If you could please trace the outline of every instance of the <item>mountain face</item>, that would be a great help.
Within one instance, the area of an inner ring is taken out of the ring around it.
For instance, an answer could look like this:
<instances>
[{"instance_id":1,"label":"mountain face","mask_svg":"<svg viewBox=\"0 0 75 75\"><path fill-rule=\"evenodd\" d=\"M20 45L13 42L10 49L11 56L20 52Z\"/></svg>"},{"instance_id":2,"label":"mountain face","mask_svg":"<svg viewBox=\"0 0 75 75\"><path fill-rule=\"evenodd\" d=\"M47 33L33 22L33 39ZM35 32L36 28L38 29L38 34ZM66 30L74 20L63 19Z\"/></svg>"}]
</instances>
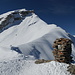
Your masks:
<instances>
[{"instance_id":1,"label":"mountain face","mask_svg":"<svg viewBox=\"0 0 75 75\"><path fill-rule=\"evenodd\" d=\"M68 38L72 40L73 41L72 48L72 54L74 61L75 59L75 37L74 37L70 34L66 32L66 31L54 24L48 24L46 23L42 20L35 14L33 10L29 10L21 9L22 10L17 10L8 12L4 14L0 15L0 75L61 75L71 75L68 71L67 73L67 68L69 65L70 64L61 63L53 61L49 62L50 63L36 64L35 63L34 64L35 60L40 59L52 60L54 59L52 51L53 51L52 45L53 47L53 42L58 38Z\"/></svg>"},{"instance_id":2,"label":"mountain face","mask_svg":"<svg viewBox=\"0 0 75 75\"><path fill-rule=\"evenodd\" d=\"M52 47L54 41L58 38L68 38L72 40L74 40L75 38L73 36L69 36L69 35L66 31L59 27L53 24L48 25L48 24L41 20L34 12L35 11L30 10L30 11L28 10L23 9L19 10L8 12L4 14L0 15L0 33L1 31L0 36L0 43L1 53L2 51L1 56L2 54L1 58L2 56L3 58L2 52L3 54L4 52L5 56L7 55L7 51L9 52L9 56L12 54L14 55L10 57L12 57L15 57L13 56L17 55L17 53L24 54L25 59L54 59L52 52L53 48ZM74 43L73 46L73 56L75 52L74 49L75 49L74 47ZM5 58L4 56L5 60L7 58L10 58L8 57ZM13 51L15 52L12 52Z\"/></svg>"}]
</instances>

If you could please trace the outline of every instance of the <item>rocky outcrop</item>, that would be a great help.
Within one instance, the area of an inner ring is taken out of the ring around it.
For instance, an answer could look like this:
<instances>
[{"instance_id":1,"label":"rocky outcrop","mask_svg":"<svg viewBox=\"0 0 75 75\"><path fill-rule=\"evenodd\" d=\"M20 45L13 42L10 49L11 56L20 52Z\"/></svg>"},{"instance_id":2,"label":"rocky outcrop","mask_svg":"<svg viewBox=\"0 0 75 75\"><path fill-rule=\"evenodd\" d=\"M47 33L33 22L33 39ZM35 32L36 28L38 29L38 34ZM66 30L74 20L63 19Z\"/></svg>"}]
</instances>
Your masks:
<instances>
[{"instance_id":1,"label":"rocky outcrop","mask_svg":"<svg viewBox=\"0 0 75 75\"><path fill-rule=\"evenodd\" d=\"M75 75L75 65L70 64L67 68L68 68L67 72L68 71L72 74L70 75Z\"/></svg>"},{"instance_id":2,"label":"rocky outcrop","mask_svg":"<svg viewBox=\"0 0 75 75\"><path fill-rule=\"evenodd\" d=\"M22 20L30 13L34 13L34 11L32 10L28 11L30 10L26 11L28 10L23 11L25 10L16 10L18 11L13 11L5 16L6 17L1 17L0 20L0 30L1 30L8 25L14 23L16 21Z\"/></svg>"},{"instance_id":3,"label":"rocky outcrop","mask_svg":"<svg viewBox=\"0 0 75 75\"><path fill-rule=\"evenodd\" d=\"M54 60L50 60L40 59L38 60L37 61L36 59L35 64L37 64L45 63L50 62Z\"/></svg>"}]
</instances>

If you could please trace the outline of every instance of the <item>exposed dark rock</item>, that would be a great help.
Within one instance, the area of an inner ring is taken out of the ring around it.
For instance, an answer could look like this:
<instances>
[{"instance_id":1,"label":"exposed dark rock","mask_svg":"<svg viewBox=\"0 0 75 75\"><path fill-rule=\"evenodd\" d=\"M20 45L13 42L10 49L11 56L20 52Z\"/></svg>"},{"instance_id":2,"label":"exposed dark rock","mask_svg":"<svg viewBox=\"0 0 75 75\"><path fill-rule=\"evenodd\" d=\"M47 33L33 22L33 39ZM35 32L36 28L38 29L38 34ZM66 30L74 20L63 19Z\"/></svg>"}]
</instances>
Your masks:
<instances>
[{"instance_id":1,"label":"exposed dark rock","mask_svg":"<svg viewBox=\"0 0 75 75\"><path fill-rule=\"evenodd\" d=\"M68 71L73 75L75 75L75 65L70 64L67 68L68 68L67 72Z\"/></svg>"}]
</instances>

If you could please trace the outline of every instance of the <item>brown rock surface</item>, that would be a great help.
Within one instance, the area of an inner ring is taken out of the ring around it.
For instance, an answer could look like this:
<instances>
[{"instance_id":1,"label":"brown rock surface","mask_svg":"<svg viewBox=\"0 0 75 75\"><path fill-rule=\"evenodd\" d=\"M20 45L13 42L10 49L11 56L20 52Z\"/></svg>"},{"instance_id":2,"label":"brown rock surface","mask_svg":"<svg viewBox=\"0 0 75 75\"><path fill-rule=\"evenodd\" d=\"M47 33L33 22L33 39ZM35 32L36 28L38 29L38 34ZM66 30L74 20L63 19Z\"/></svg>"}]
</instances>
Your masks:
<instances>
[{"instance_id":1,"label":"brown rock surface","mask_svg":"<svg viewBox=\"0 0 75 75\"><path fill-rule=\"evenodd\" d=\"M71 46L72 42L70 39L64 38L59 38L61 39L57 39L54 41L53 48L54 48L53 53L54 56L56 61L67 63L70 63L72 60L71 54L72 50Z\"/></svg>"}]
</instances>

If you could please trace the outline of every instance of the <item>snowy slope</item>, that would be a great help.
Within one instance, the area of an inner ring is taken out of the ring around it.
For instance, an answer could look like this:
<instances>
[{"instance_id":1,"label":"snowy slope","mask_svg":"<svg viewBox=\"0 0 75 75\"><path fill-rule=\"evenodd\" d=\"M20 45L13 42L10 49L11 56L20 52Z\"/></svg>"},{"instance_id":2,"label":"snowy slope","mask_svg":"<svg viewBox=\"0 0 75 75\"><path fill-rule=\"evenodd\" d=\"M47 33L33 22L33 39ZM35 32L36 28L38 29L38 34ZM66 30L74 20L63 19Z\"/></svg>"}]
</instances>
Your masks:
<instances>
[{"instance_id":1,"label":"snowy slope","mask_svg":"<svg viewBox=\"0 0 75 75\"><path fill-rule=\"evenodd\" d=\"M0 62L0 75L71 75L69 74L71 73L67 72L67 68L68 64L60 63L53 61L49 63L38 64L38 65L33 62L35 61L29 61L31 60L28 61L20 59L18 59L9 61Z\"/></svg>"},{"instance_id":2,"label":"snowy slope","mask_svg":"<svg viewBox=\"0 0 75 75\"><path fill-rule=\"evenodd\" d=\"M18 16L16 13L15 16L20 18L21 17L21 20L20 20L15 21L15 19L13 23L12 21L10 25L9 21L10 21L8 18L8 22L9 24L5 27L8 27L7 29L6 29L2 32L0 34L0 45L1 47L5 47L9 49L11 49L11 46L15 48L16 47L20 48L19 49L19 51L21 51L26 57L27 59L27 56L29 60L30 56L34 56L34 58L43 59L43 58L46 59L55 59L53 58L52 49L53 51L52 47L53 43L56 38L62 38L60 37L69 38L67 33L66 32L66 31L61 28L56 26L56 25L53 24L49 25L40 19L35 13L31 13L31 12L28 14L24 16L20 16L21 15L23 15L18 13L23 11L27 12L28 11L23 9L21 10L17 10ZM1 17L5 16L4 17L1 21L2 23L2 21L6 16L7 18L9 14L13 14L13 12L15 13L16 11L13 11L6 13L1 16ZM17 21L20 23L18 24L17 25ZM34 49L35 46L35 51ZM13 17L12 19L14 19ZM8 26L10 26L9 28Z\"/></svg>"},{"instance_id":3,"label":"snowy slope","mask_svg":"<svg viewBox=\"0 0 75 75\"><path fill-rule=\"evenodd\" d=\"M19 10L8 12L4 14L0 15L0 46L0 75L61 75L70 75L67 71L67 66L69 65L62 63L60 63L53 61L49 63L40 64L38 65L34 63L34 60L37 59L46 59L53 60L54 58L52 52L53 48L52 47L54 41L58 38L67 38L71 39L74 43L72 45L73 52L72 55L75 60L75 37L74 37L66 32L66 31L54 24L51 24L49 25L40 19L34 12L30 10L30 11L24 9L20 9L22 10ZM41 65L41 69L40 67Z\"/></svg>"}]
</instances>

